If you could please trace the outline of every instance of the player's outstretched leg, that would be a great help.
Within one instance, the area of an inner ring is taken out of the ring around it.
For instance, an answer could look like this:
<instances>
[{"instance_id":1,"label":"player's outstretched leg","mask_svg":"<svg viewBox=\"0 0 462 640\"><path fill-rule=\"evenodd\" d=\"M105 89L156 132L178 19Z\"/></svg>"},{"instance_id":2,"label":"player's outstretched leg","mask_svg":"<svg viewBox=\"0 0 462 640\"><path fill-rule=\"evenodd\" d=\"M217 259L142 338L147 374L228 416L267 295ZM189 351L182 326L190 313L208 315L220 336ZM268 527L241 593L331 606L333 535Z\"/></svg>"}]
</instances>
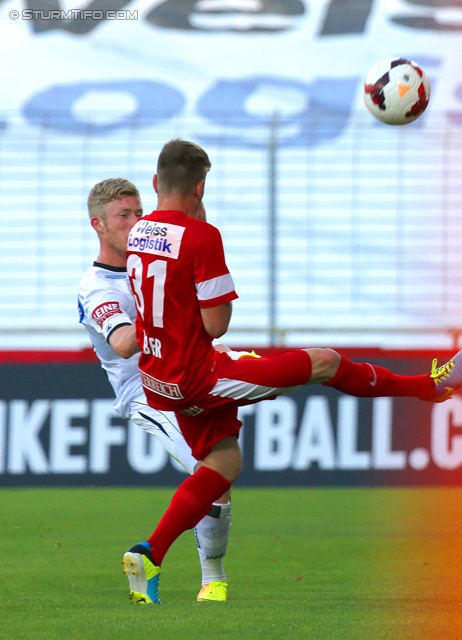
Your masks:
<instances>
[{"instance_id":1,"label":"player's outstretched leg","mask_svg":"<svg viewBox=\"0 0 462 640\"><path fill-rule=\"evenodd\" d=\"M195 534L202 572L202 587L197 597L197 601L211 601L226 602L228 585L223 567L222 560L226 556L231 520L231 505L229 501L227 504L214 504L211 511L195 527Z\"/></svg>"},{"instance_id":2,"label":"player's outstretched leg","mask_svg":"<svg viewBox=\"0 0 462 640\"><path fill-rule=\"evenodd\" d=\"M123 562L124 572L127 576L129 581L130 592L129 596L132 602L139 604L159 604L161 603L158 593L158 585L160 573L160 567L156 566L151 555L150 546L148 542L141 542L133 547L124 554Z\"/></svg>"},{"instance_id":3,"label":"player's outstretched leg","mask_svg":"<svg viewBox=\"0 0 462 640\"><path fill-rule=\"evenodd\" d=\"M450 398L462 385L462 349L455 356L442 366L438 367L436 357L433 361L430 376L435 385L436 391L436 395L433 402L442 402Z\"/></svg>"},{"instance_id":4,"label":"player's outstretched leg","mask_svg":"<svg viewBox=\"0 0 462 640\"><path fill-rule=\"evenodd\" d=\"M342 356L334 377L321 384L330 386L344 393L359 397L413 397L432 402L442 402L452 396L462 385L462 349L448 362L439 368L434 360L431 373L417 376L401 375L396 374L384 367L364 362L356 363Z\"/></svg>"}]
</instances>

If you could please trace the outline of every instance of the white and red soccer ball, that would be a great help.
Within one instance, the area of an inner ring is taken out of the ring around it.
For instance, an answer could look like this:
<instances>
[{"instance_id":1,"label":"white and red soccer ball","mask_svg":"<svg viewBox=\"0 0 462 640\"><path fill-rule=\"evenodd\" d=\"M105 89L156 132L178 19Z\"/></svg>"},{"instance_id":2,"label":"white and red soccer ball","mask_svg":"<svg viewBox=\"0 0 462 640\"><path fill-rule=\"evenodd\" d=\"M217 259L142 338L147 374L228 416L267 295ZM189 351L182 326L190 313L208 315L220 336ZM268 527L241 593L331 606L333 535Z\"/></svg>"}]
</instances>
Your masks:
<instances>
[{"instance_id":1,"label":"white and red soccer ball","mask_svg":"<svg viewBox=\"0 0 462 640\"><path fill-rule=\"evenodd\" d=\"M368 73L364 82L364 102L371 114L383 123L394 125L401 125L409 123L420 117L427 107L430 96L430 82L424 71L414 62L403 58L390 58L377 63Z\"/></svg>"}]
</instances>

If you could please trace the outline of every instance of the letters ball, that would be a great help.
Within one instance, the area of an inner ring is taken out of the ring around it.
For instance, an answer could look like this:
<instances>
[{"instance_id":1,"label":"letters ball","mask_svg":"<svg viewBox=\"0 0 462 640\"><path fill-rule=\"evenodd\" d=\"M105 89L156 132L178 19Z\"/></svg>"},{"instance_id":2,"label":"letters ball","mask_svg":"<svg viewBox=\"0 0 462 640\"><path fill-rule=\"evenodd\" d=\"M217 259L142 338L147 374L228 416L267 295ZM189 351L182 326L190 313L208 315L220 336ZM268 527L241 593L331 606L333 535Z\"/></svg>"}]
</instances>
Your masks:
<instances>
[{"instance_id":1,"label":"letters ball","mask_svg":"<svg viewBox=\"0 0 462 640\"><path fill-rule=\"evenodd\" d=\"M368 73L364 82L364 97L365 105L372 115L382 122L391 125L401 125L409 123L420 117L427 107L430 96L430 83L425 73L415 62L402 58L390 58L377 63Z\"/></svg>"}]
</instances>

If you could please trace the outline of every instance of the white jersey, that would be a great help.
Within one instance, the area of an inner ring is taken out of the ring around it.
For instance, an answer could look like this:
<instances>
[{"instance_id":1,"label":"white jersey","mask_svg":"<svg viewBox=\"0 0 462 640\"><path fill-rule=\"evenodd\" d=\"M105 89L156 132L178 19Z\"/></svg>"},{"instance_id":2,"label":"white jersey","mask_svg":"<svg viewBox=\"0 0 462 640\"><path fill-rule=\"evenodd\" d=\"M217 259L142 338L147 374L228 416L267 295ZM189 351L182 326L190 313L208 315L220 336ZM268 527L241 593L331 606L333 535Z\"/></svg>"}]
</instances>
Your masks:
<instances>
[{"instance_id":1,"label":"white jersey","mask_svg":"<svg viewBox=\"0 0 462 640\"><path fill-rule=\"evenodd\" d=\"M126 269L122 267L114 267L95 262L85 273L80 283L78 294L78 302L80 321L85 327L88 332L96 354L106 372L115 394L114 409L125 418L129 418L129 404L131 399L140 393L142 389L138 364L139 357L138 353L127 359L120 357L109 345L108 340L113 331L120 326L134 324L136 316L136 311L129 283L128 275Z\"/></svg>"},{"instance_id":2,"label":"white jersey","mask_svg":"<svg viewBox=\"0 0 462 640\"><path fill-rule=\"evenodd\" d=\"M111 347L108 340L113 331L120 326L135 324L136 310L130 287L126 269L110 266L96 262L85 273L79 286L78 301L80 320L88 332L96 354L106 372L115 394L114 408L122 417L130 419L143 429L157 438L175 461L188 472L193 473L197 462L194 458L180 431L174 414L169 412L161 412L148 406L142 385L138 365L139 353L127 359L122 358Z\"/></svg>"}]
</instances>

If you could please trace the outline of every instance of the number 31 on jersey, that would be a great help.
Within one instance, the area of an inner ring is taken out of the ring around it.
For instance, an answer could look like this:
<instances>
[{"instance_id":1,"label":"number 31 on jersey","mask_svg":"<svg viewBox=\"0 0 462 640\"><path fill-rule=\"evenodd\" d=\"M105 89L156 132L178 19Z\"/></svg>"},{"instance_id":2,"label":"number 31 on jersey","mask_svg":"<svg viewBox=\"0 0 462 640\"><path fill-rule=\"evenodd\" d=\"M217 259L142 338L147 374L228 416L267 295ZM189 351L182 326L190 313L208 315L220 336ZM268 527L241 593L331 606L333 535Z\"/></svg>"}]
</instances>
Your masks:
<instances>
[{"instance_id":1,"label":"number 31 on jersey","mask_svg":"<svg viewBox=\"0 0 462 640\"><path fill-rule=\"evenodd\" d=\"M163 327L164 298L165 294L165 285L167 269L167 260L156 259L148 265L147 274L147 279L152 278L152 318L154 327ZM136 307L144 322L146 309L145 298L142 289L142 284L143 264L141 258L135 254L131 254L127 261L127 269ZM150 354L161 359L161 341L157 338L148 337L144 332L144 338L143 353Z\"/></svg>"},{"instance_id":2,"label":"number 31 on jersey","mask_svg":"<svg viewBox=\"0 0 462 640\"><path fill-rule=\"evenodd\" d=\"M167 260L157 259L148 264L146 278L153 278L152 287L152 318L154 327L163 327L163 320L165 289L166 276L167 272ZM141 259L137 254L132 254L128 257L127 264L127 269L136 306L139 313L143 320L145 319L145 300L142 289L143 264Z\"/></svg>"}]
</instances>

